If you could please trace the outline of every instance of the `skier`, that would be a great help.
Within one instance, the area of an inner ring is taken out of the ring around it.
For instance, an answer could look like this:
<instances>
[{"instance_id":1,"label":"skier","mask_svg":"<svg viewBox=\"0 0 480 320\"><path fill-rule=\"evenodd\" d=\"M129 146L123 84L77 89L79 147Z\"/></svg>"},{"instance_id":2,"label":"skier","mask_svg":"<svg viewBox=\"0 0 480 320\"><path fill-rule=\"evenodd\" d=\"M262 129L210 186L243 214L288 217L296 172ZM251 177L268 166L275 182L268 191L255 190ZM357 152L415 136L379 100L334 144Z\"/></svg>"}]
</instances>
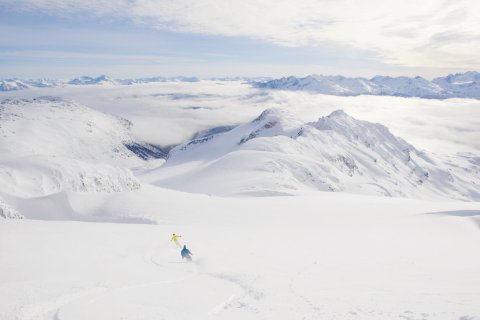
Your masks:
<instances>
[{"instance_id":1,"label":"skier","mask_svg":"<svg viewBox=\"0 0 480 320\"><path fill-rule=\"evenodd\" d=\"M182 251L181 249L181 253L182 259L186 258L188 261L192 261L191 255L193 255L186 247L186 245L184 245Z\"/></svg>"},{"instance_id":2,"label":"skier","mask_svg":"<svg viewBox=\"0 0 480 320\"><path fill-rule=\"evenodd\" d=\"M179 247L181 247L181 243L180 245L178 238L182 238L181 237L180 235L176 235L175 232L172 236L171 241L172 241Z\"/></svg>"}]
</instances>

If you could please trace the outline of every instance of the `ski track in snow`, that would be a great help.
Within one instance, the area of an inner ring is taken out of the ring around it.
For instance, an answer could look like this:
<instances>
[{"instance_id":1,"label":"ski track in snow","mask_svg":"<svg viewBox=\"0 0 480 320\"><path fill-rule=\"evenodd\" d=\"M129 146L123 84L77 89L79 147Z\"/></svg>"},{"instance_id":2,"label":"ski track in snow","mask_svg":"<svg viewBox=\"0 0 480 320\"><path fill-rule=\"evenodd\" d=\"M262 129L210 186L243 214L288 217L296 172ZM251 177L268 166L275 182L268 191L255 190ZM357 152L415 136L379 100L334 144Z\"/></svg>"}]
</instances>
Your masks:
<instances>
[{"instance_id":1,"label":"ski track in snow","mask_svg":"<svg viewBox=\"0 0 480 320\"><path fill-rule=\"evenodd\" d=\"M225 310L232 308L244 308L251 311L258 312L256 308L251 305L252 301L260 300L264 294L251 285L253 281L248 282L241 279L243 275L236 275L225 273L214 273L207 271L200 271L198 265L201 260L197 261L193 260L192 262L185 262L189 265L193 265L193 275L186 276L185 278L170 282L172 283L181 281L185 281L194 276L205 275L214 279L223 281L236 286L242 291L241 294L232 293L225 300L211 308L207 315L213 315L218 314ZM146 256L146 260L159 267L164 266L155 259L155 253L159 251L154 249L150 251Z\"/></svg>"},{"instance_id":2,"label":"ski track in snow","mask_svg":"<svg viewBox=\"0 0 480 320\"><path fill-rule=\"evenodd\" d=\"M211 313L219 313L219 307L223 305L223 309L238 308L244 308L249 311L258 312L258 309L253 306L253 302L260 300L263 296L263 293L251 285L252 281L248 282L242 280L240 275L235 275L223 273L218 274L210 273L206 274L216 279L219 279L231 283L239 287L243 291L241 295L237 297L238 296L233 295L228 298L225 302L214 308L215 312Z\"/></svg>"},{"instance_id":3,"label":"ski track in snow","mask_svg":"<svg viewBox=\"0 0 480 320\"><path fill-rule=\"evenodd\" d=\"M102 299L108 299L108 297L120 292L127 292L151 287L160 286L160 289L164 289L164 285L188 281L195 277L206 276L214 279L232 284L240 289L243 293L239 294L234 292L223 301L211 307L208 315L216 315L229 308L245 308L256 311L246 300L257 300L261 298L262 294L252 287L241 280L237 277L223 273L219 274L199 271L198 263L194 261L192 262L182 262L182 264L188 265L189 268L182 273L188 273L175 280L167 280L155 281L132 285L116 287L110 287L100 286L63 295L54 299L22 308L22 312L17 318L20 320L67 320L70 318L62 316L62 310L72 305L76 304L75 309L81 309L86 308L91 304ZM168 269L172 270L174 267L168 267L169 261L158 262L158 248L149 251L143 256L145 262L152 264L159 268Z\"/></svg>"},{"instance_id":4,"label":"ski track in snow","mask_svg":"<svg viewBox=\"0 0 480 320\"><path fill-rule=\"evenodd\" d=\"M169 301L181 301L185 291L190 291L191 295L184 300L201 298L205 290L217 293L214 297L200 302L196 307L200 309L199 318L222 319L301 319L310 320L322 318L352 320L356 319L381 320L385 319L410 320L451 319L458 320L462 318L460 299L452 300L450 296L438 299L431 291L423 288L421 293L413 292L412 298L398 296L398 292L387 289L381 292L377 286L368 285L362 289L364 296L347 291L339 295L344 289L343 284L334 285L321 274L329 274L334 266L327 261L315 260L310 263L306 259L295 270L272 267L268 273L264 273L265 267L261 264L252 271L241 269L228 269L215 262L197 258L193 263L182 262L177 248L170 243L166 244L146 244L139 252L131 251L119 252L135 259L130 261L138 272L148 275L143 281L129 277L124 278L131 283L117 282L100 282L76 286L67 286L54 298L21 307L16 316L8 319L28 320L130 319L191 319L196 312L190 310L187 316L173 316L180 310L177 304L170 304L162 300L162 295L177 294ZM440 303L436 309L429 305L423 306L415 302L416 297L423 299L432 299L446 303L444 308ZM477 214L478 211L451 211L455 214L465 216ZM464 319L476 319L475 314L465 313ZM473 300L467 296L464 305L471 305ZM153 296L155 304L149 305L148 299ZM350 269L340 267L339 274ZM439 212L437 217L448 216L443 212ZM468 220L457 218L460 223ZM187 242L196 242L194 237ZM85 317L84 310L90 313ZM199 253L204 250L199 246ZM303 248L296 247L297 252ZM359 261L361 267L363 262Z\"/></svg>"}]
</instances>

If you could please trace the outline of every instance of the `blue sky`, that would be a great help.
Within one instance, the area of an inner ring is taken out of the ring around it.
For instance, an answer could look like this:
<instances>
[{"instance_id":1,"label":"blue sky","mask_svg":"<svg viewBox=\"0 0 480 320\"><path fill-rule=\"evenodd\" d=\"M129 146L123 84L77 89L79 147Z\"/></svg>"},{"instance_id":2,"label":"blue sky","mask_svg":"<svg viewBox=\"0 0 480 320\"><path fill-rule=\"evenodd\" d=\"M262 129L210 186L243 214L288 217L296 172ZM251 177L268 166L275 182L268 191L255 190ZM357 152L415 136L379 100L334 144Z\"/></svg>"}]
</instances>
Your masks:
<instances>
[{"instance_id":1,"label":"blue sky","mask_svg":"<svg viewBox=\"0 0 480 320\"><path fill-rule=\"evenodd\" d=\"M427 1L427 6L415 5L413 1L366 0L354 8L348 0L306 0L296 3L281 0L245 1L181 0L173 1L161 0L86 0L82 2L66 0L19 0L15 2L0 0L0 26L3 35L0 45L0 77L42 77L65 78L86 74L106 74L116 77L134 77L159 75L234 76L279 76L317 74L338 74L370 77L378 74L401 75L421 75L428 78L453 72L476 70L480 67L476 54L480 41L480 26L476 29L479 6L473 1L459 1L454 5L435 5L443 1Z\"/></svg>"}]
</instances>

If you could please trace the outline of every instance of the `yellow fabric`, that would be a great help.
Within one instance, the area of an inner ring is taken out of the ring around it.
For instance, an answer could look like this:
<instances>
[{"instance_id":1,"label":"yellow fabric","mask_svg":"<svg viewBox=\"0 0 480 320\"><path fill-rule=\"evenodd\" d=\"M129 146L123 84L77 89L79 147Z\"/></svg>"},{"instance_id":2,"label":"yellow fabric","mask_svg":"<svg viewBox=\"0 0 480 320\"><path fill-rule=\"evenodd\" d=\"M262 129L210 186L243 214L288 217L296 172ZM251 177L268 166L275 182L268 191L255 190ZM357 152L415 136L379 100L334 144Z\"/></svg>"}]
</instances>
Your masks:
<instances>
[{"instance_id":1,"label":"yellow fabric","mask_svg":"<svg viewBox=\"0 0 480 320\"><path fill-rule=\"evenodd\" d=\"M178 242L178 238L182 237L178 235L177 235L174 234L171 239L171 241L173 241Z\"/></svg>"}]
</instances>

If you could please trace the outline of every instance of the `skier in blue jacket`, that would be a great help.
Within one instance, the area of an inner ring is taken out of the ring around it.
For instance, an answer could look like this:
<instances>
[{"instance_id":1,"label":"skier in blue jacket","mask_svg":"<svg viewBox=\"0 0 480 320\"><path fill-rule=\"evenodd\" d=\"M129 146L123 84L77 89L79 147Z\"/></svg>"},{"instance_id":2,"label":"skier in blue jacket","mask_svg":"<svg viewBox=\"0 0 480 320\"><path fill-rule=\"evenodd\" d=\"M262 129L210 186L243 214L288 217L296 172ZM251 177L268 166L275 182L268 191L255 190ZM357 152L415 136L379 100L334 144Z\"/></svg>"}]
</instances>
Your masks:
<instances>
[{"instance_id":1,"label":"skier in blue jacket","mask_svg":"<svg viewBox=\"0 0 480 320\"><path fill-rule=\"evenodd\" d=\"M192 260L191 255L193 255L186 247L186 245L184 245L182 251L181 249L181 253L182 259L186 258L189 262L190 261Z\"/></svg>"}]
</instances>

